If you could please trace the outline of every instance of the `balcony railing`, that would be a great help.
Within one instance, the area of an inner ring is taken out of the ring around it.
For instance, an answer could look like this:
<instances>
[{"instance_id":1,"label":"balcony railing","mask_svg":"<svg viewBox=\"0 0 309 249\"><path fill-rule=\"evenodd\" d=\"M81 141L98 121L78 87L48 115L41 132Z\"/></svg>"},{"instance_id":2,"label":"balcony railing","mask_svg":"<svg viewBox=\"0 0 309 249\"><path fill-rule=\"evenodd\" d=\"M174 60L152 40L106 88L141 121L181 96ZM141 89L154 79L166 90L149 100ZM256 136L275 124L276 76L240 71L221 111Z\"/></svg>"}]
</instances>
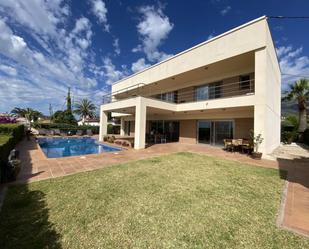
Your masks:
<instances>
[{"instance_id":1,"label":"balcony railing","mask_svg":"<svg viewBox=\"0 0 309 249\"><path fill-rule=\"evenodd\" d=\"M141 83L126 89L109 94L105 95L103 98L103 104L109 103L111 102L134 97L139 96L158 99L162 101L176 103L185 103L201 101L224 98L228 98L246 95L254 94L255 88L254 79L249 80L226 83L220 82L202 85L194 86L189 87L167 92L168 91L162 91L156 94L150 93L146 85Z\"/></svg>"}]
</instances>

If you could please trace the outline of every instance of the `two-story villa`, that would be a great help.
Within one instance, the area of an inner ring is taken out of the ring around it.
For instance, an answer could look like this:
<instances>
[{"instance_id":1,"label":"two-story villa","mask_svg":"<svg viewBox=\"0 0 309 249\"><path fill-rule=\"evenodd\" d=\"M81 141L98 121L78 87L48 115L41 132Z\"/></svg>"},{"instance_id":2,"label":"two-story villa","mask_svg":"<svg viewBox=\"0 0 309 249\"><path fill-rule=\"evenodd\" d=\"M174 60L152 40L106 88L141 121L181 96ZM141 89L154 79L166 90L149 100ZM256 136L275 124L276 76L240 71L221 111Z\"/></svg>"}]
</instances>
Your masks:
<instances>
[{"instance_id":1,"label":"two-story villa","mask_svg":"<svg viewBox=\"0 0 309 249\"><path fill-rule=\"evenodd\" d=\"M204 42L117 82L113 84L111 94L101 107L100 112L100 141L107 132L107 112L113 112L113 116L121 117L121 135L134 136L134 149L144 148L147 143L178 141L182 143L203 143L220 146L225 138L249 138L250 130L254 130L255 134L261 134L264 139L260 148L261 152L270 153L280 144L281 86L281 74L274 46L266 17L261 17Z\"/></svg>"}]
</instances>

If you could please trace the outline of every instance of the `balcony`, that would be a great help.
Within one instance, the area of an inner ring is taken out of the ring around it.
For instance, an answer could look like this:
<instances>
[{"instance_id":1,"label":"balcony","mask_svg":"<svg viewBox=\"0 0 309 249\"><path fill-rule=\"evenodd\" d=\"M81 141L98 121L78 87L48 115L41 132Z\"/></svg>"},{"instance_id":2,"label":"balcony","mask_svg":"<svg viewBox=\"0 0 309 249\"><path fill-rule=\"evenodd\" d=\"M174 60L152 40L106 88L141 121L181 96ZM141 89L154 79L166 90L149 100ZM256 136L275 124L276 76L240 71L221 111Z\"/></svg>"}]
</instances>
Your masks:
<instances>
[{"instance_id":1,"label":"balcony","mask_svg":"<svg viewBox=\"0 0 309 249\"><path fill-rule=\"evenodd\" d=\"M253 95L255 88L254 79L244 77L239 81L223 80L212 83L192 86L175 90L169 91L163 90L154 94L151 88L147 85L140 83L135 85L103 96L103 104L109 103L126 99L133 98L139 96L155 99L165 102L180 104L185 103L189 103L209 100L227 98L231 98L240 96Z\"/></svg>"}]
</instances>

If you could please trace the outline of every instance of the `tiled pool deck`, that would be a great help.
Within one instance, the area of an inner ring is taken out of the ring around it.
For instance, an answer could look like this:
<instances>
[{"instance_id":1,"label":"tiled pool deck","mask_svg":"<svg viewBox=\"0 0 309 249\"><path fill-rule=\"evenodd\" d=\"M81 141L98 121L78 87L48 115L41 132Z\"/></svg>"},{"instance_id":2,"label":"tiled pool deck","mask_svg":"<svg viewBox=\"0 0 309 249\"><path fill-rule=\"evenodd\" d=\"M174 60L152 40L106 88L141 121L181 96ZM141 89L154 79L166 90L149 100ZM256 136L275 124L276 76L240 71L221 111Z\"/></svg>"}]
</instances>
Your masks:
<instances>
[{"instance_id":1,"label":"tiled pool deck","mask_svg":"<svg viewBox=\"0 0 309 249\"><path fill-rule=\"evenodd\" d=\"M288 171L288 175L287 194L282 207L284 211L279 225L284 228L298 232L308 236L309 234L309 158L297 158L292 160L284 159L277 159L277 161L267 160L254 160L247 156L237 153L226 152L219 148L203 145L174 143L153 145L146 149L136 151L131 149L108 153L62 158L47 158L36 143L34 139L30 141L23 140L18 146L22 163L22 169L17 179L16 183L24 183L58 177L76 173L86 171L102 168L113 165L146 158L184 151L188 151L196 153L200 153L263 167L279 169Z\"/></svg>"}]
</instances>

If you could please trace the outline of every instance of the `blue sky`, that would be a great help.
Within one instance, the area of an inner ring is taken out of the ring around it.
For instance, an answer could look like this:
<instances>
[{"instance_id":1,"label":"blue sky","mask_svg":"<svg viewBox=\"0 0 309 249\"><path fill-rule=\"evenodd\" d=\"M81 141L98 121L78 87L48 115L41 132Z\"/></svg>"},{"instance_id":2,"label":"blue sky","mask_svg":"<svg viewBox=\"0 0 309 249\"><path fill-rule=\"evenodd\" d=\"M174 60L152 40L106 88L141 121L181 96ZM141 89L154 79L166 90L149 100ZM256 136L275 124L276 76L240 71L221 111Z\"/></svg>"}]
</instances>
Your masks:
<instances>
[{"instance_id":1,"label":"blue sky","mask_svg":"<svg viewBox=\"0 0 309 249\"><path fill-rule=\"evenodd\" d=\"M71 86L74 102L86 97L99 104L104 93L108 92L112 83L122 78L228 30L263 15L303 16L308 14L309 4L308 0L284 1L277 0L257 1L226 0L158 1L91 0L78 1L72 0L67 1L63 0L46 1L42 0L0 0L0 112L8 112L14 107L31 107L48 114L48 108L51 103L54 111L64 108L64 97L67 91L67 86ZM283 20L271 19L269 22L280 62L282 72L289 75L283 75L282 87L286 88L287 84L298 78L291 75L309 75L309 37L308 32L309 20Z\"/></svg>"}]
</instances>

